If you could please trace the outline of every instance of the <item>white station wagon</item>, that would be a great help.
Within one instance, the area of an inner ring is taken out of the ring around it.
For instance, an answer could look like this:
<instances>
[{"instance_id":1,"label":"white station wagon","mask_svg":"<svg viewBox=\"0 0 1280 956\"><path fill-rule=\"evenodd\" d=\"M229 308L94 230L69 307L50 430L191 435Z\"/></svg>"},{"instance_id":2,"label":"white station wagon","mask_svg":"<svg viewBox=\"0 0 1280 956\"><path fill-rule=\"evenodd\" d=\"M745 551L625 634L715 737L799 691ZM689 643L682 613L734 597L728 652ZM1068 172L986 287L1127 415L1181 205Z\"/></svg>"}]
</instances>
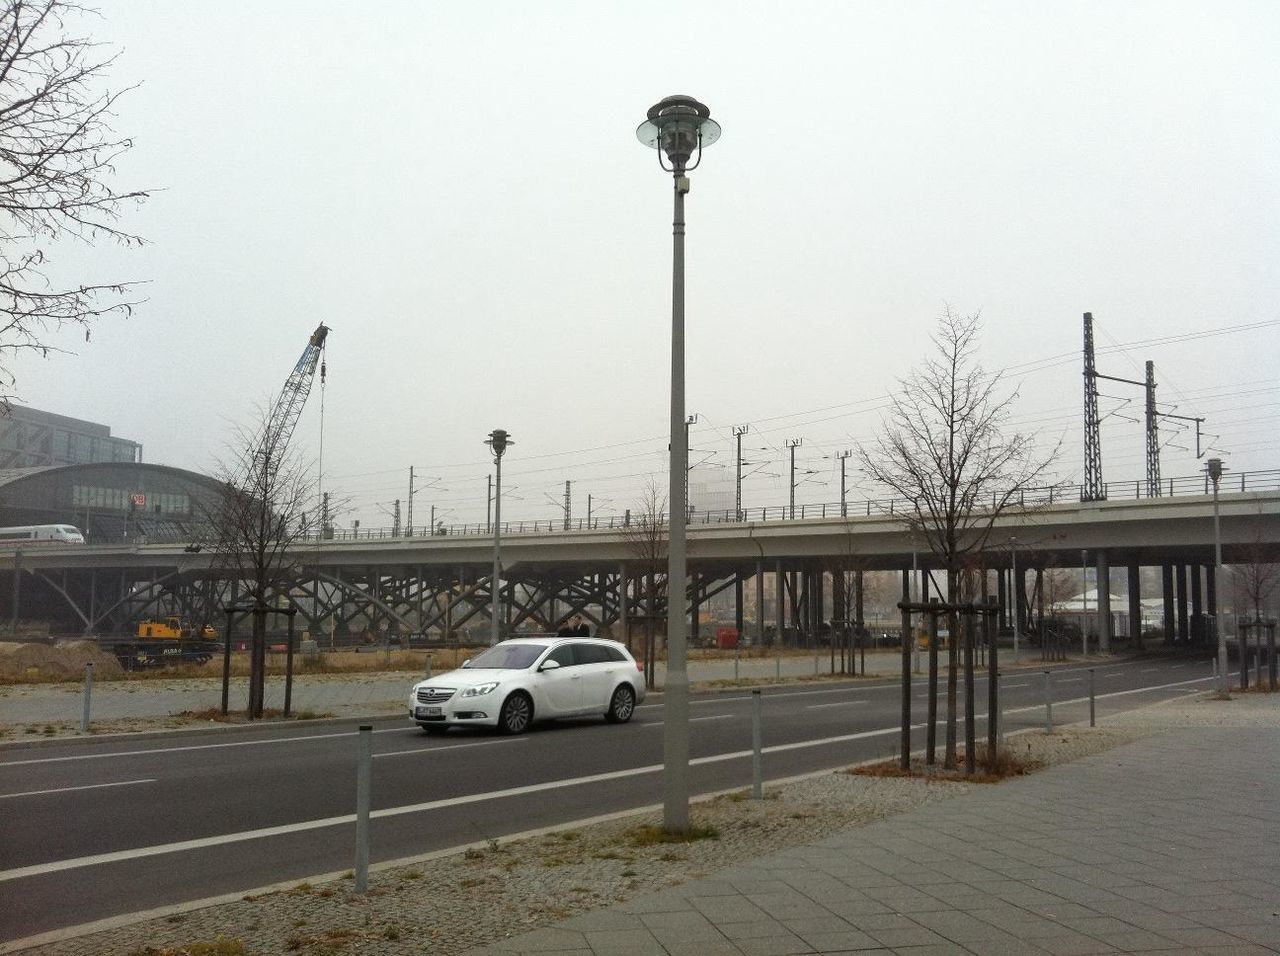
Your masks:
<instances>
[{"instance_id":1,"label":"white station wagon","mask_svg":"<svg viewBox=\"0 0 1280 956\"><path fill-rule=\"evenodd\" d=\"M584 637L515 638L490 647L459 668L413 685L409 701L410 717L428 733L443 731L452 726L477 726L495 728L506 734L522 734L533 721L583 715L600 715L613 724L627 722L646 694L642 668L622 644L609 640Z\"/></svg>"}]
</instances>

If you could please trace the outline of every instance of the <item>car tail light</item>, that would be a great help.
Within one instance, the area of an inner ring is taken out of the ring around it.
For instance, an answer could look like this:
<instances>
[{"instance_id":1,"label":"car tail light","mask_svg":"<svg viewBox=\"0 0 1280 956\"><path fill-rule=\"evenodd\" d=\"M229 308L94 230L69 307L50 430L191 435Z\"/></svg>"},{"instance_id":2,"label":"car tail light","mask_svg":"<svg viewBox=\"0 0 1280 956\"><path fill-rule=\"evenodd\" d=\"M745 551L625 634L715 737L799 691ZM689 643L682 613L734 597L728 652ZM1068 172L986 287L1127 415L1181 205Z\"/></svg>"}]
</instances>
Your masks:
<instances>
[{"instance_id":1,"label":"car tail light","mask_svg":"<svg viewBox=\"0 0 1280 956\"><path fill-rule=\"evenodd\" d=\"M644 669L643 665L641 661L637 659L635 662L636 663L637 671L643 673Z\"/></svg>"}]
</instances>

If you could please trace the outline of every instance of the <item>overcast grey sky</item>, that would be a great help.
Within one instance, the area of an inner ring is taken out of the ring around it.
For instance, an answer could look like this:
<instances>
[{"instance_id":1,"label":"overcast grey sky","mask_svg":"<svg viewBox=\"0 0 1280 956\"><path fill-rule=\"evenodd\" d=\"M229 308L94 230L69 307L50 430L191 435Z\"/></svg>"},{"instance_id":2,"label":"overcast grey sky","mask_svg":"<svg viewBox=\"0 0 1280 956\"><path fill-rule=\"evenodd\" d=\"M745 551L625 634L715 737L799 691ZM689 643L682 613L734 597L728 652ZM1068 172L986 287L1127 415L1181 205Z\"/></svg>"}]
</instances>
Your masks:
<instances>
[{"instance_id":1,"label":"overcast grey sky","mask_svg":"<svg viewBox=\"0 0 1280 956\"><path fill-rule=\"evenodd\" d=\"M1099 348L1147 342L1099 356L1100 372L1137 379L1152 358L1165 408L1207 417L1206 430L1233 470L1280 467L1278 395L1280 4L1260 3L482 2L369 3L101 0L95 36L123 48L114 83L143 85L122 102L116 126L137 144L120 168L121 185L160 190L130 224L152 242L140 251L63 249L57 265L75 279L148 279L147 300L134 317L60 340L76 354L17 365L21 399L40 408L109 423L116 434L145 443L145 460L207 470L231 430L280 387L317 322L331 325L324 421L325 487L351 496L363 527L391 523L378 506L408 495L408 467L441 480L416 498L417 524L433 503L448 522L484 518L487 432L503 426L517 441L504 462L505 515L550 518L573 479L575 515L634 508L648 473L665 482L670 308L670 180L633 134L648 105L675 91L703 99L725 131L694 175L688 206L688 410L699 413L692 458L733 470L732 424L750 422L750 459L767 463L744 484L746 506L785 502L784 439L801 437L799 501L838 500L838 451L874 434L885 394L919 362L941 307L984 315L983 361L1020 389L1014 423L1064 443L1059 476L1079 480L1081 464L1081 313L1094 312ZM1105 478L1143 476L1142 390L1103 382ZM1165 429L1164 475L1196 472L1193 435ZM321 434L319 387L315 388L296 440L315 457ZM872 493L851 472L851 498Z\"/></svg>"}]
</instances>

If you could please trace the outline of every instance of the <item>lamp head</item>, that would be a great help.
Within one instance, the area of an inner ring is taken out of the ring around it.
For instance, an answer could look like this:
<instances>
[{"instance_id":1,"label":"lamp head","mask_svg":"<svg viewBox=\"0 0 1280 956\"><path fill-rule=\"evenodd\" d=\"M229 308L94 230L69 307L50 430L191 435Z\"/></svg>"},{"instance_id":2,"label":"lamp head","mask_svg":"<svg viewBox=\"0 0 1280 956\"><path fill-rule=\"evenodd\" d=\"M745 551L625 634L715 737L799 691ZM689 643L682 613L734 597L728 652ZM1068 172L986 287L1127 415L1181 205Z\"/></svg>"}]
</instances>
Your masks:
<instances>
[{"instance_id":1,"label":"lamp head","mask_svg":"<svg viewBox=\"0 0 1280 956\"><path fill-rule=\"evenodd\" d=\"M695 151L713 143L720 137L721 129L718 123L710 118L708 107L691 97L683 95L673 95L665 98L648 110L646 120L637 127L636 135L642 144L663 151L676 171L683 170Z\"/></svg>"},{"instance_id":2,"label":"lamp head","mask_svg":"<svg viewBox=\"0 0 1280 956\"><path fill-rule=\"evenodd\" d=\"M1218 458L1210 458L1206 464L1206 470L1209 478L1216 485L1220 480L1224 470L1222 460Z\"/></svg>"},{"instance_id":3,"label":"lamp head","mask_svg":"<svg viewBox=\"0 0 1280 956\"><path fill-rule=\"evenodd\" d=\"M507 431L502 429L494 429L489 435L485 443L490 446L495 457L500 459L505 452L508 446L514 444Z\"/></svg>"}]
</instances>

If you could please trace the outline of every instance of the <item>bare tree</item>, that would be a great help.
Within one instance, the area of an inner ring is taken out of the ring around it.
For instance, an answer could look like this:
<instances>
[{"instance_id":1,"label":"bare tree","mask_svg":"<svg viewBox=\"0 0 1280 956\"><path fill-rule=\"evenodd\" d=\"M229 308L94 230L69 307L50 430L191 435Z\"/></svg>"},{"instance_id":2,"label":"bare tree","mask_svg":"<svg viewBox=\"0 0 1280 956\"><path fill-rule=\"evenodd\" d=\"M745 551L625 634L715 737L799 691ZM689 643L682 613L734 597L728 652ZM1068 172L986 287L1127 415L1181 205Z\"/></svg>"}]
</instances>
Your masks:
<instances>
[{"instance_id":1,"label":"bare tree","mask_svg":"<svg viewBox=\"0 0 1280 956\"><path fill-rule=\"evenodd\" d=\"M910 530L924 541L946 570L949 602L960 596L960 575L970 558L986 549L993 527L1002 514L1017 506L1024 492L1043 479L1058 451L1037 455L1032 435L1005 431L1016 392L1002 393L1000 375L985 372L976 358L980 323L978 315L959 316L946 307L931 337L935 353L905 380L891 400L881 433L871 444L858 446L857 453L865 474L911 504L904 519ZM957 630L954 619L949 622L948 660L946 768L955 768Z\"/></svg>"},{"instance_id":2,"label":"bare tree","mask_svg":"<svg viewBox=\"0 0 1280 956\"><path fill-rule=\"evenodd\" d=\"M1280 586L1280 565L1270 559L1275 550L1268 548L1259 523L1249 544L1233 548L1232 574L1237 606L1244 605L1249 608L1255 621L1262 621L1264 609L1268 607Z\"/></svg>"},{"instance_id":3,"label":"bare tree","mask_svg":"<svg viewBox=\"0 0 1280 956\"><path fill-rule=\"evenodd\" d=\"M93 12L68 0L6 0L0 8L0 210L5 218L0 233L0 402L6 403L15 382L11 361L25 351L47 355L61 350L47 342L48 334L68 325L83 326L87 338L93 321L114 314L128 315L136 304L132 282L62 286L46 277L47 248L65 239L94 240L104 237L130 247L143 241L118 223L124 207L147 199L145 191L118 191L111 185L117 161L133 144L112 130L113 106L128 89L110 92L101 87L118 54L105 54L98 43L71 31L70 21Z\"/></svg>"},{"instance_id":4,"label":"bare tree","mask_svg":"<svg viewBox=\"0 0 1280 956\"><path fill-rule=\"evenodd\" d=\"M319 517L308 510L317 504L314 472L303 464L295 452L262 444L262 437L269 424L269 412L264 412L258 430L239 429L224 461L219 464L214 476L224 485L207 516L218 572L247 588L241 605L251 613L249 716L254 719L262 717L264 696L266 618L284 597L288 601L288 586L297 576L304 550L296 546L313 530L319 530Z\"/></svg>"},{"instance_id":5,"label":"bare tree","mask_svg":"<svg viewBox=\"0 0 1280 956\"><path fill-rule=\"evenodd\" d=\"M656 666L656 627L658 602L665 584L659 581L658 572L666 565L669 529L666 519L667 497L661 491L656 481L649 479L638 505L631 513L629 522L623 526L623 535L629 549L641 571L645 596L645 638L644 657L646 686L651 689L655 686Z\"/></svg>"}]
</instances>

